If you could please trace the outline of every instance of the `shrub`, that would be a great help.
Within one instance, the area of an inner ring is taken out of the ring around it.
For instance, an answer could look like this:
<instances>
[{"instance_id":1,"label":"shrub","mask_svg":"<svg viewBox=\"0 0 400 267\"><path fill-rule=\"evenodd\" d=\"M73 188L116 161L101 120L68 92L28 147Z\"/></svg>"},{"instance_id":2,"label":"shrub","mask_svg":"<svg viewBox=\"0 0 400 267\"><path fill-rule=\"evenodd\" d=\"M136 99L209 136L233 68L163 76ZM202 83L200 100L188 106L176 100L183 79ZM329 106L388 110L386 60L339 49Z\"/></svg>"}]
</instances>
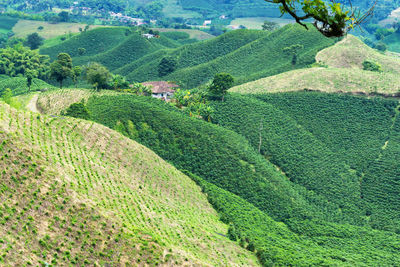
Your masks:
<instances>
[{"instance_id":1,"label":"shrub","mask_svg":"<svg viewBox=\"0 0 400 267\"><path fill-rule=\"evenodd\" d=\"M365 70L370 71L381 72L382 70L382 66L378 63L374 62L370 60L367 60L362 63L364 71Z\"/></svg>"}]
</instances>

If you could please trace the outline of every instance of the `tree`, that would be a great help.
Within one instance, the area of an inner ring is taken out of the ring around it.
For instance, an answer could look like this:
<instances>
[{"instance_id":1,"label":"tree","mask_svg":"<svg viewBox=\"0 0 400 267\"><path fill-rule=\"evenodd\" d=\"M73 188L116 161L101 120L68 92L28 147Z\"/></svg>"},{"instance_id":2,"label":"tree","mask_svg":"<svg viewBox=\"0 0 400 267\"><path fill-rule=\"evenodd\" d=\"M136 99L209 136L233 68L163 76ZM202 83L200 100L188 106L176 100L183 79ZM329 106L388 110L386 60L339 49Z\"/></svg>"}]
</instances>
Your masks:
<instances>
[{"instance_id":1,"label":"tree","mask_svg":"<svg viewBox=\"0 0 400 267\"><path fill-rule=\"evenodd\" d=\"M25 47L20 43L12 47L8 47L0 50L0 74L4 74L8 76L14 77L19 76L23 76L27 77L27 73L31 74L33 78L37 78L44 79L48 77L49 69L49 56L41 55L39 54L38 50L32 50L27 47Z\"/></svg>"},{"instance_id":2,"label":"tree","mask_svg":"<svg viewBox=\"0 0 400 267\"><path fill-rule=\"evenodd\" d=\"M72 78L74 82L76 89L77 87L78 78L81 76L82 72L82 68L79 66L75 66L74 68L73 66L72 73Z\"/></svg>"},{"instance_id":3,"label":"tree","mask_svg":"<svg viewBox=\"0 0 400 267\"><path fill-rule=\"evenodd\" d=\"M64 114L71 117L78 118L82 119L89 120L91 116L87 108L84 103L80 102L81 103L75 103L69 106L65 112Z\"/></svg>"},{"instance_id":4,"label":"tree","mask_svg":"<svg viewBox=\"0 0 400 267\"><path fill-rule=\"evenodd\" d=\"M86 49L81 47L79 48L78 49L78 54L81 55L85 54L86 53Z\"/></svg>"},{"instance_id":5,"label":"tree","mask_svg":"<svg viewBox=\"0 0 400 267\"><path fill-rule=\"evenodd\" d=\"M117 74L118 75L112 75L112 87L114 90L123 89L127 89L129 87L129 83L126 81L125 77L122 76Z\"/></svg>"},{"instance_id":6,"label":"tree","mask_svg":"<svg viewBox=\"0 0 400 267\"><path fill-rule=\"evenodd\" d=\"M234 79L230 74L226 73L219 73L214 76L214 77L213 81L209 87L209 90L213 96L221 97L222 101L224 101L224 97L227 92L228 89L232 87L234 83Z\"/></svg>"},{"instance_id":7,"label":"tree","mask_svg":"<svg viewBox=\"0 0 400 267\"><path fill-rule=\"evenodd\" d=\"M65 11L60 12L58 15L60 23L61 22L68 22L69 20L69 13Z\"/></svg>"},{"instance_id":8,"label":"tree","mask_svg":"<svg viewBox=\"0 0 400 267\"><path fill-rule=\"evenodd\" d=\"M176 70L178 63L177 59L173 57L169 56L167 56L162 58L158 66L158 72L160 77L166 76Z\"/></svg>"},{"instance_id":9,"label":"tree","mask_svg":"<svg viewBox=\"0 0 400 267\"><path fill-rule=\"evenodd\" d=\"M271 31L275 30L279 28L279 24L274 22L267 21L266 20L262 26L262 29L265 31Z\"/></svg>"},{"instance_id":10,"label":"tree","mask_svg":"<svg viewBox=\"0 0 400 267\"><path fill-rule=\"evenodd\" d=\"M278 4L282 15L284 14L288 14L294 18L297 23L308 29L308 27L304 22L305 20L312 19L314 20L313 26L324 35L328 37L342 37L350 30L364 22L373 12L378 0L375 0L369 10L363 14L357 10L353 9L352 5L350 0L350 10L346 10L342 9L341 4L336 2L335 0L328 1L316 0L264 0L267 2Z\"/></svg>"},{"instance_id":11,"label":"tree","mask_svg":"<svg viewBox=\"0 0 400 267\"><path fill-rule=\"evenodd\" d=\"M33 79L35 75L32 71L30 71L26 73L27 83L28 88L28 92L32 91L31 90L31 86L32 86Z\"/></svg>"},{"instance_id":12,"label":"tree","mask_svg":"<svg viewBox=\"0 0 400 267\"><path fill-rule=\"evenodd\" d=\"M381 42L379 42L375 45L375 49L380 50L378 51L385 52L387 49L387 45L384 43L380 41Z\"/></svg>"},{"instance_id":13,"label":"tree","mask_svg":"<svg viewBox=\"0 0 400 267\"><path fill-rule=\"evenodd\" d=\"M291 61L292 65L296 65L297 63L297 55L298 51L304 48L304 46L299 44L295 44L288 47L283 48L283 52L288 55L293 57Z\"/></svg>"},{"instance_id":14,"label":"tree","mask_svg":"<svg viewBox=\"0 0 400 267\"><path fill-rule=\"evenodd\" d=\"M363 65L363 69L366 70L370 71L381 72L382 70L382 68L380 64L369 60L365 60L362 64Z\"/></svg>"},{"instance_id":15,"label":"tree","mask_svg":"<svg viewBox=\"0 0 400 267\"><path fill-rule=\"evenodd\" d=\"M44 38L43 38L36 32L27 36L27 40L26 42L29 47L33 50L38 49L41 44L42 46L43 42Z\"/></svg>"},{"instance_id":16,"label":"tree","mask_svg":"<svg viewBox=\"0 0 400 267\"><path fill-rule=\"evenodd\" d=\"M63 83L63 81L69 77L73 78L73 69L72 60L69 54L65 53L60 53L57 58L57 60L53 62L50 66L50 76L56 80L60 85L60 89L62 89Z\"/></svg>"},{"instance_id":17,"label":"tree","mask_svg":"<svg viewBox=\"0 0 400 267\"><path fill-rule=\"evenodd\" d=\"M109 70L104 66L99 63L93 62L86 69L86 78L89 83L93 85L93 86L96 90L103 89L104 89L108 87L108 83L111 77Z\"/></svg>"}]
</instances>

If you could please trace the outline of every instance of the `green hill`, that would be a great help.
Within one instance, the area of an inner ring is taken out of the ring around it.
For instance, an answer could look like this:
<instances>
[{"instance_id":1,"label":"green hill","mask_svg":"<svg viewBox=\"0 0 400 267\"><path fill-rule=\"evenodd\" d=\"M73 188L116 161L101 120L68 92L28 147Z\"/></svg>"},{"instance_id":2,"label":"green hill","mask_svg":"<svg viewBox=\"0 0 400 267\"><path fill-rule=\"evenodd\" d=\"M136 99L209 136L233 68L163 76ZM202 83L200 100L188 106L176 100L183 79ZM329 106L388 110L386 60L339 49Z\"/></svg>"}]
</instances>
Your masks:
<instances>
[{"instance_id":1,"label":"green hill","mask_svg":"<svg viewBox=\"0 0 400 267\"><path fill-rule=\"evenodd\" d=\"M0 33L2 34L6 34L11 31L14 26L18 21L18 19L6 16L1 16L0 14Z\"/></svg>"},{"instance_id":2,"label":"green hill","mask_svg":"<svg viewBox=\"0 0 400 267\"><path fill-rule=\"evenodd\" d=\"M319 52L316 57L316 61L322 64L331 67L340 68L363 69L362 63L366 60L371 60L375 62L380 64L384 72L400 73L400 58L390 56L383 54L376 50L369 47L356 37L351 35L349 35L341 41L330 47Z\"/></svg>"},{"instance_id":3,"label":"green hill","mask_svg":"<svg viewBox=\"0 0 400 267\"><path fill-rule=\"evenodd\" d=\"M386 218L377 212L369 213L367 205L379 209L377 205L365 200L363 186L373 184L360 181L360 166L366 167L368 160L377 158L390 130L397 102L388 100L379 101L345 96L334 97L327 94L303 95L293 95L293 109L284 109L286 103L278 95L273 105L274 98L254 98L234 95L227 97L226 101L212 103L216 110L215 125L193 118L187 117L171 106L154 99L129 95L83 95L93 119L115 129L147 146L180 169L184 169L189 176L198 183L207 194L210 202L218 211L223 221L230 224L228 236L250 250L254 247L257 255L263 265L267 266L273 264L306 266L313 265L397 265L400 261L397 255L399 236L393 232L372 230L370 226L382 229L377 223L384 221L395 232L396 218ZM333 121L335 130L325 128L331 121L322 122L327 117L314 118L315 124L309 121L311 116L318 117L325 109L311 106L318 96L326 101L320 104L330 111L332 120L336 118L332 113L339 112L344 115ZM358 134L367 143L358 142L348 156L341 154L340 143L351 144ZM300 109L298 105L306 100L308 104L298 113L299 118L310 109L320 109L301 120L291 114L291 110ZM55 91L42 94L38 100L43 103L50 103L61 95ZM312 131L319 123L329 135L321 135ZM349 133L341 138L337 138L345 127ZM58 110L62 110L70 104L59 103ZM387 200L397 201L395 195L388 194ZM363 153L353 160L356 150ZM75 94L77 92L65 90L63 94ZM51 107L53 115L57 108ZM350 129L350 123L357 126ZM261 135L260 154L258 150Z\"/></svg>"},{"instance_id":4,"label":"green hill","mask_svg":"<svg viewBox=\"0 0 400 267\"><path fill-rule=\"evenodd\" d=\"M57 45L51 47L47 47L40 50L41 53L49 55L53 61L59 53L64 52L70 54L74 58L80 56L78 48L83 48L86 50L83 56L91 56L99 54L109 50L116 46L122 42L127 39L127 28L123 27L117 27L113 28L101 28L92 30L76 35L65 41Z\"/></svg>"},{"instance_id":5,"label":"green hill","mask_svg":"<svg viewBox=\"0 0 400 267\"><path fill-rule=\"evenodd\" d=\"M376 209L374 215L367 207L372 204L366 195L372 193L364 191L364 187L371 188L375 187L374 179L383 179L382 185L395 181L389 177L381 176L383 170L377 171L372 174L371 165L380 160L384 162L390 160L382 157L387 145L396 146L396 139L392 130L393 124L397 125L397 117L398 101L394 100L372 99L343 95L306 92L296 92L292 93L255 95L257 99L235 95L228 97L226 102L222 103L216 102L214 106L216 110L215 123L233 130L247 138L255 149L261 148L259 152L280 168L288 177L292 181L327 198L340 206L342 217L352 216L351 224L362 225L368 225L381 229L391 229L398 232L399 212L397 208L388 208L393 217L382 217ZM394 206L400 204L397 195L388 192L386 200L378 202L392 201ZM396 168L397 164L391 164L392 168Z\"/></svg>"},{"instance_id":6,"label":"green hill","mask_svg":"<svg viewBox=\"0 0 400 267\"><path fill-rule=\"evenodd\" d=\"M8 266L23 265L162 265L199 265L248 266L257 265L255 258L248 252L221 235L226 234L227 226L221 223L218 216L194 182L144 147L103 126L90 122L62 117L51 117L19 111L0 103L0 165L1 169L0 196L3 200L0 206L0 264Z\"/></svg>"},{"instance_id":7,"label":"green hill","mask_svg":"<svg viewBox=\"0 0 400 267\"><path fill-rule=\"evenodd\" d=\"M241 31L235 31L221 36L214 40L198 43L188 46L184 46L174 51L167 52L168 55L178 58L178 66L176 71L164 77L159 77L157 71L157 67L160 61L160 54L133 63L129 66L122 68L116 72L126 75L130 80L141 81L159 79L178 81L185 87L191 88L207 82L218 72L226 72L231 73L235 77L238 84L269 76L297 68L301 68L313 64L315 55L318 51L333 44L333 40L323 37L320 33L313 29L307 31L297 25L288 25L270 34L260 31ZM292 66L291 61L292 57L285 54L282 48L296 44L301 44L305 47L299 51L297 64ZM204 51L205 56L203 60L197 60L199 51ZM225 49L222 54L220 49ZM218 42L225 45L217 45ZM190 51L185 53L182 51Z\"/></svg>"}]
</instances>

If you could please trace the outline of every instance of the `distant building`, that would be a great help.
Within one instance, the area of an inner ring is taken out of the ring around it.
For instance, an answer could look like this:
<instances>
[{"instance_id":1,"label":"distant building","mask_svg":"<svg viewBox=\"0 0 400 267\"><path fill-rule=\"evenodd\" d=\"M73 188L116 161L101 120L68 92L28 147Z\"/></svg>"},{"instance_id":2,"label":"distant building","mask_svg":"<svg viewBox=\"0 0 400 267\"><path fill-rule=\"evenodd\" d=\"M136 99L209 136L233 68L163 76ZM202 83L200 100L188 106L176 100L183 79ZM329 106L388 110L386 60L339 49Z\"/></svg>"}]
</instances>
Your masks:
<instances>
[{"instance_id":1,"label":"distant building","mask_svg":"<svg viewBox=\"0 0 400 267\"><path fill-rule=\"evenodd\" d=\"M203 24L203 26L207 26L212 24L212 21L210 20L205 20Z\"/></svg>"},{"instance_id":2,"label":"distant building","mask_svg":"<svg viewBox=\"0 0 400 267\"><path fill-rule=\"evenodd\" d=\"M164 81L155 81L151 82L146 82L142 83L143 85L151 88L152 92L152 97L164 100L165 101L169 101L173 96L175 92L176 91L172 88L177 88L180 86L179 85L172 83Z\"/></svg>"},{"instance_id":3,"label":"distant building","mask_svg":"<svg viewBox=\"0 0 400 267\"><path fill-rule=\"evenodd\" d=\"M152 34L146 33L148 34L142 34L142 37L149 39L156 37L154 36L156 35Z\"/></svg>"}]
</instances>

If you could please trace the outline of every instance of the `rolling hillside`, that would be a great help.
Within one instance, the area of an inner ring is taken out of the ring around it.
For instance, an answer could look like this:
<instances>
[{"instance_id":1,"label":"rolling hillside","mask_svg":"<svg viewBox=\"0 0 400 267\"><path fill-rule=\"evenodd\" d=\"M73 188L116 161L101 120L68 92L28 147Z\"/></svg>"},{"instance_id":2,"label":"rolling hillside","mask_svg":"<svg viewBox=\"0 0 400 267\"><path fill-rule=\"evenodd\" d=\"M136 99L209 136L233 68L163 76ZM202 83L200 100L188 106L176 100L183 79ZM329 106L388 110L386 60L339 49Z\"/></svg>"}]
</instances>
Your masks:
<instances>
[{"instance_id":1,"label":"rolling hillside","mask_svg":"<svg viewBox=\"0 0 400 267\"><path fill-rule=\"evenodd\" d=\"M235 76L237 84L239 84L291 70L306 67L313 63L317 52L333 44L333 40L324 37L313 28L308 31L297 25L288 25L272 33L254 30L243 30L233 31L212 39L184 45L177 40L173 40L164 35L159 38L146 39L135 33L127 33L125 28L97 29L76 36L58 45L41 49L41 53L48 54L53 58L60 52L66 52L72 55L74 64L82 65L92 61L100 62L116 73L127 77L129 81L142 82L152 80L169 80L176 81L183 87L192 88L208 82L217 72L227 72ZM175 71L161 78L158 71L158 66L162 58L168 56L178 59ZM298 53L296 66L291 64L292 56L285 54L283 48L302 43L303 47ZM86 54L78 55L78 47L86 48Z\"/></svg>"},{"instance_id":2,"label":"rolling hillside","mask_svg":"<svg viewBox=\"0 0 400 267\"><path fill-rule=\"evenodd\" d=\"M269 76L290 70L307 66L314 62L314 58L317 52L322 49L333 44L333 40L324 37L314 29L307 31L301 27L296 25L288 25L270 34L260 31L255 31L251 34L252 31L236 31L228 33L210 41L198 43L190 46L184 46L173 51L166 51L168 55L178 58L178 66L176 71L164 77L159 77L157 71L157 67L162 56L161 52L142 59L116 71L116 72L127 76L130 80L141 81L160 79L164 79L178 81L182 86L190 88L198 86L209 81L217 72L226 72L230 73L235 77L238 84ZM297 65L292 65L290 56L286 56L282 48L297 44L303 44L304 48L299 52ZM198 53L209 56L201 57L197 61ZM222 48L224 52L220 53ZM234 46L238 43L238 47Z\"/></svg>"},{"instance_id":3,"label":"rolling hillside","mask_svg":"<svg viewBox=\"0 0 400 267\"><path fill-rule=\"evenodd\" d=\"M185 172L203 188L210 202L220 214L222 220L230 225L228 236L250 250L255 250L260 261L265 267L271 264L320 265L397 265L400 261L397 255L399 235L395 234L397 215L395 206L398 200L395 194L388 194L384 201L394 201L391 210L393 218L384 217L376 203L368 201L367 191L362 188L367 185L373 187L375 183L360 180L360 173L367 172L367 162L379 156L381 147L387 140L394 117L397 102L388 100L382 102L345 96L334 97L326 94L282 96L259 98L231 96L223 103L216 102L212 105L217 109L215 125L196 119L187 117L174 108L154 99L129 95L98 95L79 93L86 100L93 119L115 129L147 146ZM64 90L61 94L55 91L40 95L39 101L54 114L66 108L71 102L80 100L75 90ZM320 105L330 108L327 116L322 116L317 112L325 112L322 108L313 105L318 97L322 100ZM340 149L341 144L351 144L356 143L347 157ZM334 111L343 115L336 120L323 122L328 117L335 119ZM297 113L293 113L305 100L307 104ZM56 101L62 94L69 103ZM301 115L311 113L302 120L293 114ZM378 229L388 229L393 232L372 230L371 226ZM258 151L260 135L262 139L260 155ZM338 138L346 127L348 134ZM286 98L293 104L293 108L284 102ZM353 157L356 151L364 151L357 157ZM322 125L322 130L318 132L315 125ZM365 142L354 142L357 136ZM388 183L381 181L381 189ZM333 123L335 130L327 128ZM260 133L260 120L263 126Z\"/></svg>"},{"instance_id":4,"label":"rolling hillside","mask_svg":"<svg viewBox=\"0 0 400 267\"><path fill-rule=\"evenodd\" d=\"M218 216L194 182L158 157L151 151L111 130L95 123L63 117L51 117L15 110L0 102L0 162L1 170L0 197L4 200L0 206L0 265L49 265L116 265L135 264L144 266L165 264L170 265L237 265L250 266L257 265L256 257L221 235L226 234L227 226L221 223Z\"/></svg>"}]
</instances>

